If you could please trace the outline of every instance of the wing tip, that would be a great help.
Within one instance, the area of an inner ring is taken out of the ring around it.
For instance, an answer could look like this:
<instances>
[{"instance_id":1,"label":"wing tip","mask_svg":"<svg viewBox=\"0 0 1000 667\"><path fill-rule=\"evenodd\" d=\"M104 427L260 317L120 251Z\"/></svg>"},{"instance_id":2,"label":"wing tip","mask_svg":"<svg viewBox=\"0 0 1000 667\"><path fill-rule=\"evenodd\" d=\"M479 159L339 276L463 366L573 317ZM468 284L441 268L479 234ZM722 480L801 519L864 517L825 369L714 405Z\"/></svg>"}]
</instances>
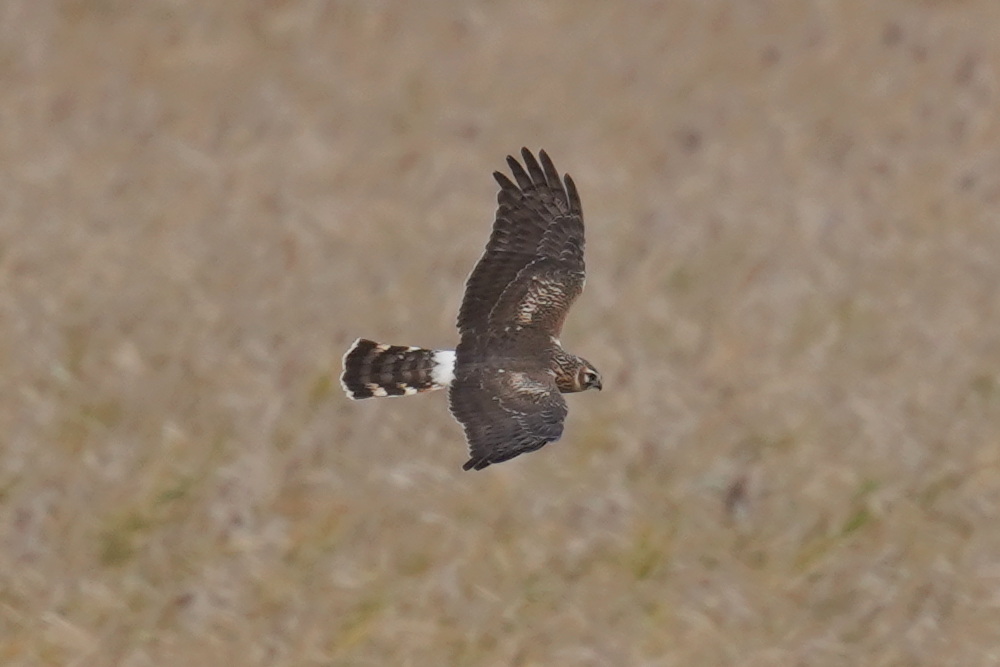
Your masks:
<instances>
[{"instance_id":1,"label":"wing tip","mask_svg":"<svg viewBox=\"0 0 1000 667\"><path fill-rule=\"evenodd\" d=\"M565 184L565 189L570 210L578 215L582 218L582 205L578 191L573 178L567 173L563 175L563 180Z\"/></svg>"},{"instance_id":2,"label":"wing tip","mask_svg":"<svg viewBox=\"0 0 1000 667\"><path fill-rule=\"evenodd\" d=\"M546 175L533 153L525 147L522 147L521 153L524 164L530 176L532 184L536 186L549 185Z\"/></svg>"},{"instance_id":3,"label":"wing tip","mask_svg":"<svg viewBox=\"0 0 1000 667\"><path fill-rule=\"evenodd\" d=\"M533 183L531 178L517 159L509 154L506 159L508 165L514 178L517 183L517 187L522 191L531 189Z\"/></svg>"},{"instance_id":4,"label":"wing tip","mask_svg":"<svg viewBox=\"0 0 1000 667\"><path fill-rule=\"evenodd\" d=\"M513 183L507 175L499 171L494 171L493 176L502 189L500 190L508 190L519 191L518 187Z\"/></svg>"},{"instance_id":5,"label":"wing tip","mask_svg":"<svg viewBox=\"0 0 1000 667\"><path fill-rule=\"evenodd\" d=\"M520 151L524 165L513 156L508 154L506 160L517 183L516 185L500 172L494 172L494 177L505 189L507 183L523 192L534 187L546 186L561 193L568 204L571 211L582 215L582 207L577 189L573 180L568 173L561 175L545 148L538 149L538 160L528 147L522 147Z\"/></svg>"},{"instance_id":6,"label":"wing tip","mask_svg":"<svg viewBox=\"0 0 1000 667\"><path fill-rule=\"evenodd\" d=\"M481 470L487 467L491 464L487 457L472 457L462 466L463 471L476 470Z\"/></svg>"}]
</instances>

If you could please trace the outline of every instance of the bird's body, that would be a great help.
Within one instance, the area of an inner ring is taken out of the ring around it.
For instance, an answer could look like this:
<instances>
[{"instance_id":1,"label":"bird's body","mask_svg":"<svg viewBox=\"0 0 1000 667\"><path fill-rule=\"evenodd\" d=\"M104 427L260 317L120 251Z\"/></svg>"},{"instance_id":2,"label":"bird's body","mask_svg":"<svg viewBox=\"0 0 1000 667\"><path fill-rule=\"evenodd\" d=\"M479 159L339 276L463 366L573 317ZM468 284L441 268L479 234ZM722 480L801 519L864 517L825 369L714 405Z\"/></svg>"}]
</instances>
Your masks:
<instances>
[{"instance_id":1,"label":"bird's body","mask_svg":"<svg viewBox=\"0 0 1000 667\"><path fill-rule=\"evenodd\" d=\"M461 338L455 351L392 346L358 338L344 357L343 387L350 398L403 395L449 387L451 412L465 429L471 456L464 469L480 469L538 448L560 438L568 408L561 394L602 387L600 375L588 361L564 351L558 337L570 306L583 289L585 276L583 219L579 196L569 175L562 180L544 150L539 153L541 165L527 149L522 149L523 166L513 157L506 158L516 183L500 172L493 173L500 186L496 218L486 250L468 278L457 324Z\"/></svg>"}]
</instances>

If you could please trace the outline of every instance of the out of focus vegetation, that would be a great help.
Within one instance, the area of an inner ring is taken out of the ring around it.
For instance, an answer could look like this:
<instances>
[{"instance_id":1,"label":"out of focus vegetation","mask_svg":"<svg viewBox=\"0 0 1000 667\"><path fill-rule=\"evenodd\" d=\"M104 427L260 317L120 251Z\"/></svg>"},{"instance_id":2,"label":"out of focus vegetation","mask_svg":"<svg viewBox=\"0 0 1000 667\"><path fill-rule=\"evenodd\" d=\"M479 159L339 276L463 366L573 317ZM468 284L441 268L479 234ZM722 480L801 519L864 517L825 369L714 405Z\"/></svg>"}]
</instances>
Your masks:
<instances>
[{"instance_id":1,"label":"out of focus vegetation","mask_svg":"<svg viewBox=\"0 0 1000 667\"><path fill-rule=\"evenodd\" d=\"M987 665L1000 661L1000 298L1000 4L994 0L849 2L489 3L108 1L9 0L0 12L0 662L6 665ZM603 370L605 390L571 397L566 436L556 445L477 474L461 472L465 443L442 394L350 404L337 385L341 353L359 335L402 344L450 347L464 280L488 236L496 190L489 173L523 145L546 149L581 189L588 227L589 286L572 313L562 340Z\"/></svg>"}]
</instances>

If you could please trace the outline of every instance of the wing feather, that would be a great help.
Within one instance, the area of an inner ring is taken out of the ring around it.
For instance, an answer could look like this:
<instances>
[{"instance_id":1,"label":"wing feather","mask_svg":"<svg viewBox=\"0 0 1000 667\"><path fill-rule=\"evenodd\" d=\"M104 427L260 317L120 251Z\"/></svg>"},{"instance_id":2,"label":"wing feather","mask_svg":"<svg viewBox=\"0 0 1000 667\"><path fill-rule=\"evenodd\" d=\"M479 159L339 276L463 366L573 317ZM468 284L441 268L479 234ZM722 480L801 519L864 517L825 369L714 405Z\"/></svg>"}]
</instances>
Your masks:
<instances>
[{"instance_id":1,"label":"wing feather","mask_svg":"<svg viewBox=\"0 0 1000 667\"><path fill-rule=\"evenodd\" d=\"M526 266L510 284L495 305L490 315L490 330L492 337L508 340L516 337L522 331L542 331L545 335L542 340L547 340L552 336L558 337L571 305L583 290L584 274L572 268L572 263L561 259L564 255L554 257L546 256ZM563 252L569 255L575 254L571 248Z\"/></svg>"},{"instance_id":2,"label":"wing feather","mask_svg":"<svg viewBox=\"0 0 1000 667\"><path fill-rule=\"evenodd\" d=\"M514 181L501 172L495 172L494 176L500 187L497 210L492 232L484 253L469 276L457 324L463 339L487 334L497 305L505 291L531 265L544 257L566 263L565 273L580 273L582 288L584 236L582 209L575 185L568 175L562 178L545 151L539 151L539 161L524 147L520 153L525 166L512 156L506 158ZM567 294L576 288L570 285ZM569 298L566 307L573 301Z\"/></svg>"},{"instance_id":3,"label":"wing feather","mask_svg":"<svg viewBox=\"0 0 1000 667\"><path fill-rule=\"evenodd\" d=\"M524 453L536 450L548 443L560 439L567 410L567 406L551 375L546 373L533 374L510 372L499 373L494 369L470 368L468 372L459 376L450 388L450 407L454 416L463 426L469 446L470 458L462 468L480 470L492 464L505 461Z\"/></svg>"},{"instance_id":4,"label":"wing feather","mask_svg":"<svg viewBox=\"0 0 1000 667\"><path fill-rule=\"evenodd\" d=\"M518 186L523 191L529 191L533 190L535 184L532 179L520 164L517 159L512 156L507 156L506 161L514 176Z\"/></svg>"}]
</instances>

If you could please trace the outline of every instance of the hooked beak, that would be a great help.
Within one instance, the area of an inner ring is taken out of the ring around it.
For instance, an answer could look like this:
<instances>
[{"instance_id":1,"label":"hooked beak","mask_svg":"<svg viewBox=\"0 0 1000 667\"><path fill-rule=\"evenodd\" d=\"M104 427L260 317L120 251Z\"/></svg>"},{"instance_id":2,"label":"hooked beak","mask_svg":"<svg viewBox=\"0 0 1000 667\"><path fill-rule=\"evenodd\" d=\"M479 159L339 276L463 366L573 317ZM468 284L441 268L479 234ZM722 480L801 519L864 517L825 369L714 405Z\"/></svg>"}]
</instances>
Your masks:
<instances>
[{"instance_id":1,"label":"hooked beak","mask_svg":"<svg viewBox=\"0 0 1000 667\"><path fill-rule=\"evenodd\" d=\"M601 380L597 380L596 384L592 385L599 391L603 390L602 389L602 384Z\"/></svg>"}]
</instances>

